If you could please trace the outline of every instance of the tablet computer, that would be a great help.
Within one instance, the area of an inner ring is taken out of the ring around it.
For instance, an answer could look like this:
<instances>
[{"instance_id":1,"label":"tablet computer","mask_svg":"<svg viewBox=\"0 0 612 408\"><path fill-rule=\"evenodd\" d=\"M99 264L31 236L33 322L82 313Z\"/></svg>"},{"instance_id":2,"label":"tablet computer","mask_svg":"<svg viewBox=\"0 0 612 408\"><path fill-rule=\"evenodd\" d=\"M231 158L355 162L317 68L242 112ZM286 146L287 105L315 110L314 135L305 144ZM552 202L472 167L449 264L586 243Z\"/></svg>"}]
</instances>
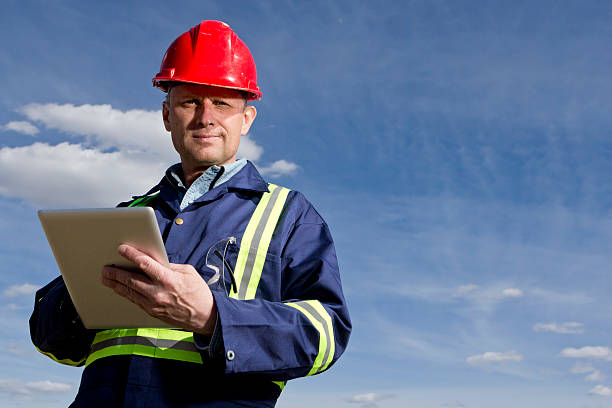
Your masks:
<instances>
[{"instance_id":1,"label":"tablet computer","mask_svg":"<svg viewBox=\"0 0 612 408\"><path fill-rule=\"evenodd\" d=\"M148 207L125 208L65 210L42 210L37 213L54 256L76 309L85 327L92 329L125 328L147 327L152 328L170 327L170 325L149 315L135 304L117 294L111 289L101 283L102 266L114 264L118 267L130 270L137 270L136 265L119 255L117 249L120 244L129 243L168 265L168 259L153 209Z\"/></svg>"}]
</instances>

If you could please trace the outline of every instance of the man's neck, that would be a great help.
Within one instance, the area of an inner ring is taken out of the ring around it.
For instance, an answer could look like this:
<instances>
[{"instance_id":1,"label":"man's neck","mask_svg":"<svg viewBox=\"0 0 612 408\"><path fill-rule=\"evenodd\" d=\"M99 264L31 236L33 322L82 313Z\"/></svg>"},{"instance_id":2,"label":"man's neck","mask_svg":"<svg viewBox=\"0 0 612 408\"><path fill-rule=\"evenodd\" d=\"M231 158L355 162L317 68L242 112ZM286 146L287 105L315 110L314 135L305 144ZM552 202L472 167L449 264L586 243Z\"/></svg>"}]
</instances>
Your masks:
<instances>
[{"instance_id":1,"label":"man's neck","mask_svg":"<svg viewBox=\"0 0 612 408\"><path fill-rule=\"evenodd\" d=\"M183 164L183 176L184 180L183 181L186 188L188 189L193 183L196 180L203 174L212 166L204 167L200 167L194 170L190 171L186 170L185 166Z\"/></svg>"},{"instance_id":2,"label":"man's neck","mask_svg":"<svg viewBox=\"0 0 612 408\"><path fill-rule=\"evenodd\" d=\"M189 168L182 162L183 176L184 180L183 181L186 188L188 189L193 183L196 180L203 174L211 167L216 166L221 167L235 161L235 159L221 164L215 164L208 166L202 166L193 168Z\"/></svg>"}]
</instances>

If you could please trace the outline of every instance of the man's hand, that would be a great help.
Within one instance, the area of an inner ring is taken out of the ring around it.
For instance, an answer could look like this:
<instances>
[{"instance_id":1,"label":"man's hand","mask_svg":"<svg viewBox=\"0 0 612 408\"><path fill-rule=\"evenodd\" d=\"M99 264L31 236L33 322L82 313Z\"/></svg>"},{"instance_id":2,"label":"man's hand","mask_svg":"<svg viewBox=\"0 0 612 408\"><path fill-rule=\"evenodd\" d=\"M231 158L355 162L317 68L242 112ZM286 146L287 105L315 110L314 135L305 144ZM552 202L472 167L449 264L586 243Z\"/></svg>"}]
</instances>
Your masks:
<instances>
[{"instance_id":1,"label":"man's hand","mask_svg":"<svg viewBox=\"0 0 612 408\"><path fill-rule=\"evenodd\" d=\"M215 326L217 314L213 296L208 286L192 265L178 264L171 264L167 267L140 250L132 246L125 244L118 247L119 254L136 264L144 274L136 273L113 267L105 266L102 272L102 283L116 292L139 306L150 315L183 329L206 335L211 335Z\"/></svg>"}]
</instances>

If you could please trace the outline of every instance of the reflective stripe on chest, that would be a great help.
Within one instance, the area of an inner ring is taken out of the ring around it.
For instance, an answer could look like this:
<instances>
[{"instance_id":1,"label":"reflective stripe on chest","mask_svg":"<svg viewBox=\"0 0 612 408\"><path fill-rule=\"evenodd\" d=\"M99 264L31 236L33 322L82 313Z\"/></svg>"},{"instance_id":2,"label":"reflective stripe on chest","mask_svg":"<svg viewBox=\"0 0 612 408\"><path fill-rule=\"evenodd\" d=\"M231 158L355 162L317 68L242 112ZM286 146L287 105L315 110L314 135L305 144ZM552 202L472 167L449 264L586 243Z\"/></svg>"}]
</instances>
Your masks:
<instances>
[{"instance_id":1,"label":"reflective stripe on chest","mask_svg":"<svg viewBox=\"0 0 612 408\"><path fill-rule=\"evenodd\" d=\"M254 299L264 265L267 252L275 229L290 190L269 183L270 192L263 195L249 222L242 238L234 272L236 282L237 292L232 288L229 297L242 300Z\"/></svg>"},{"instance_id":2,"label":"reflective stripe on chest","mask_svg":"<svg viewBox=\"0 0 612 408\"><path fill-rule=\"evenodd\" d=\"M290 190L273 184L269 184L269 192L264 193L253 214L250 219L240 244L240 248L234 272L238 291L231 291L229 296L236 299L254 299L263 269L267 252ZM194 343L193 333L180 330L146 328L112 329L98 332L93 342L85 366L101 358L119 355L137 355L175 360L202 364L201 356ZM157 194L134 200L128 207L139 207L148 205Z\"/></svg>"}]
</instances>

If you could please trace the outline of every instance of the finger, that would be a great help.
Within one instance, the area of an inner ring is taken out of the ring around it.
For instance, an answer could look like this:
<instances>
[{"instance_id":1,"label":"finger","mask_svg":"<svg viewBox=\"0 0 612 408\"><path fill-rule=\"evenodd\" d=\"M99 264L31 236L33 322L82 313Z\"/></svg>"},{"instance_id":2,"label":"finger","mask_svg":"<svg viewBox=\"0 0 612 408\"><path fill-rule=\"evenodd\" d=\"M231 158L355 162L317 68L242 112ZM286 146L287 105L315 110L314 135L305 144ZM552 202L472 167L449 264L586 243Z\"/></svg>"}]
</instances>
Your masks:
<instances>
[{"instance_id":1,"label":"finger","mask_svg":"<svg viewBox=\"0 0 612 408\"><path fill-rule=\"evenodd\" d=\"M116 293L121 296L129 300L137 305L147 313L151 306L149 299L138 292L116 280L112 280L107 278L103 278L103 283L110 288Z\"/></svg>"},{"instance_id":2,"label":"finger","mask_svg":"<svg viewBox=\"0 0 612 408\"><path fill-rule=\"evenodd\" d=\"M138 268L142 270L147 275L152 279L158 281L162 280L165 273L165 267L150 256L136 247L127 244L123 244L118 247L118 251L120 255L136 264Z\"/></svg>"},{"instance_id":3,"label":"finger","mask_svg":"<svg viewBox=\"0 0 612 408\"><path fill-rule=\"evenodd\" d=\"M131 244L126 243L122 243L119 247L125 246L134 249L137 253L146 255L146 256L150 257L160 264L165 265L167 261L160 259L159 258L156 254L148 252Z\"/></svg>"},{"instance_id":4,"label":"finger","mask_svg":"<svg viewBox=\"0 0 612 408\"><path fill-rule=\"evenodd\" d=\"M129 288L145 296L147 296L154 291L154 285L148 277L136 272L131 272L118 268L107 266L105 266L102 271L103 282L105 285L110 287L107 283L116 282Z\"/></svg>"}]
</instances>

